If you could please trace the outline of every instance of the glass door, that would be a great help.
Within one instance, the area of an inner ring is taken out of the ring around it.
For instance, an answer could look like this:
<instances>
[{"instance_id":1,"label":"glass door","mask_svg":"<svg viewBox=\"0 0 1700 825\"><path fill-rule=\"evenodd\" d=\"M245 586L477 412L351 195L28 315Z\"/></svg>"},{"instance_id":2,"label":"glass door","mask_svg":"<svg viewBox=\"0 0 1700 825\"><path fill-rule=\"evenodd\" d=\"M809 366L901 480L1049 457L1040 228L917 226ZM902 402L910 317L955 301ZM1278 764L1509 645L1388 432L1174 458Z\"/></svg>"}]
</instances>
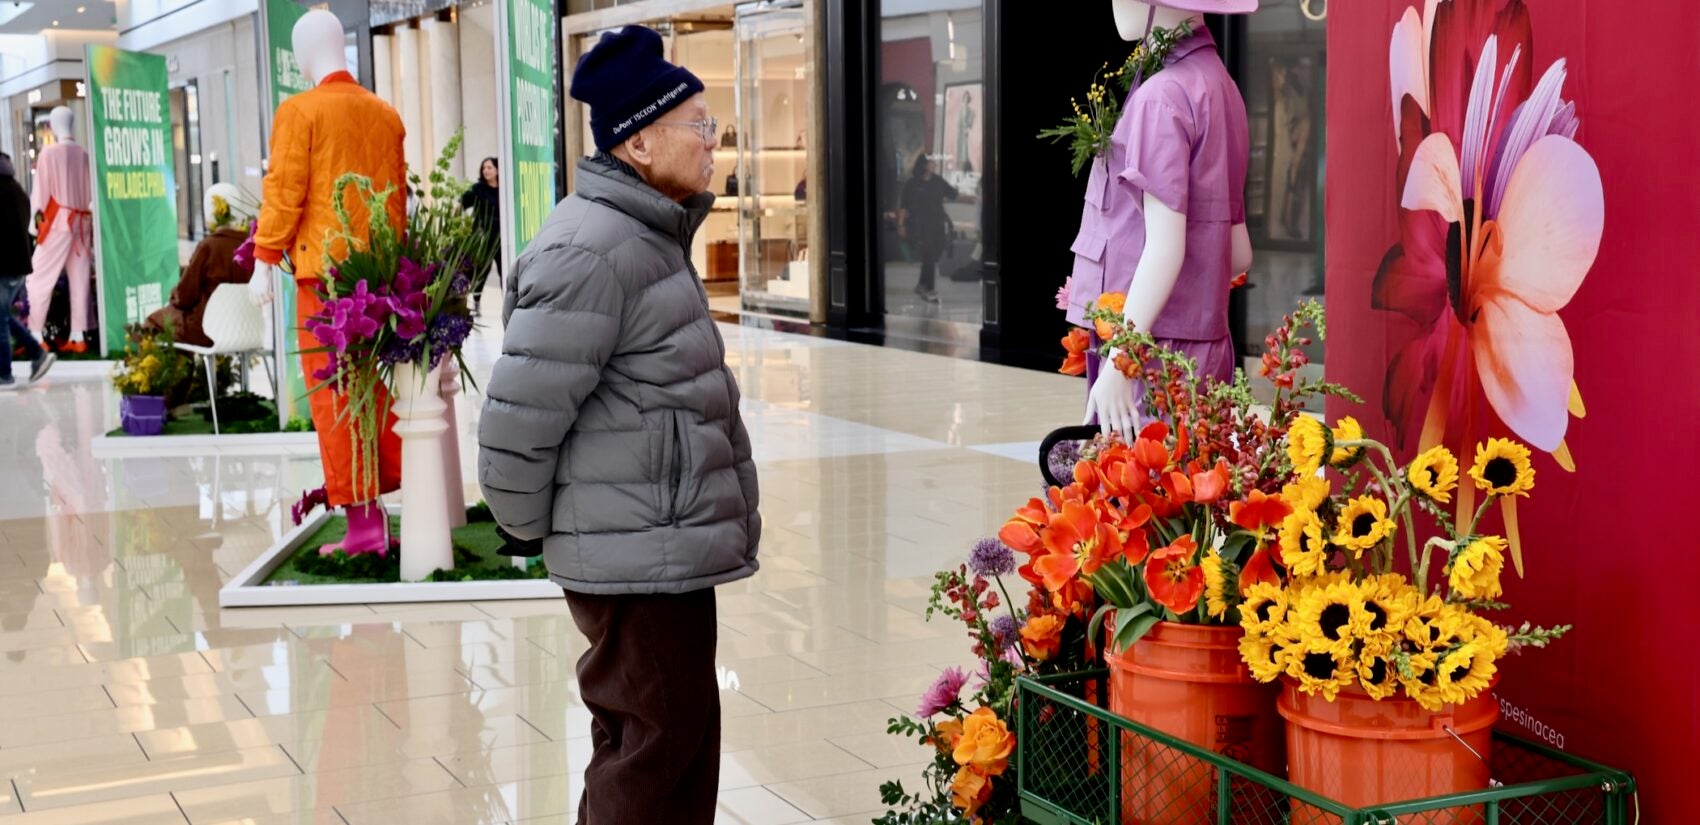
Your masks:
<instances>
[{"instance_id":1,"label":"glass door","mask_svg":"<svg viewBox=\"0 0 1700 825\"><path fill-rule=\"evenodd\" d=\"M735 21L737 75L736 134L716 152L736 157L740 293L745 311L801 316L808 314L811 287L809 262L808 137L813 117L812 40L808 35L808 16L802 0L783 0L738 6Z\"/></svg>"}]
</instances>

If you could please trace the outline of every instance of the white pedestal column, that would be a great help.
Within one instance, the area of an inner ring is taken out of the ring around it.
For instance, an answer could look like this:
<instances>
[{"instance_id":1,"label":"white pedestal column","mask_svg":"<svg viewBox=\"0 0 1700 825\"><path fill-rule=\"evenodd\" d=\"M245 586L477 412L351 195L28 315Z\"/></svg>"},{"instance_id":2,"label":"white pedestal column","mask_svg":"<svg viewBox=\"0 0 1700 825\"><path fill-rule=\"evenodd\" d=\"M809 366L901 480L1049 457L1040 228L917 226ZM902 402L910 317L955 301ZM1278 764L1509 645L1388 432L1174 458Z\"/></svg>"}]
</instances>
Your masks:
<instances>
[{"instance_id":1,"label":"white pedestal column","mask_svg":"<svg viewBox=\"0 0 1700 825\"><path fill-rule=\"evenodd\" d=\"M466 505L461 463L456 399L462 388L459 377L459 372L452 360L446 359L439 369L441 398L445 408L444 417L447 427L441 439L444 466L445 492L444 498L450 528L460 527L466 524Z\"/></svg>"},{"instance_id":2,"label":"white pedestal column","mask_svg":"<svg viewBox=\"0 0 1700 825\"><path fill-rule=\"evenodd\" d=\"M440 373L428 373L417 365L399 365L394 369L392 392L395 413L399 420L394 430L402 441L401 578L405 581L421 581L436 569L452 569L453 551L448 512L441 506L447 494L442 439L448 425L443 416L445 408L440 390Z\"/></svg>"},{"instance_id":3,"label":"white pedestal column","mask_svg":"<svg viewBox=\"0 0 1700 825\"><path fill-rule=\"evenodd\" d=\"M404 144L404 153L408 166L424 175L429 160L424 153L424 138L426 129L422 91L418 73L420 69L420 31L409 26L396 29L397 77L397 107L400 111L406 133Z\"/></svg>"},{"instance_id":4,"label":"white pedestal column","mask_svg":"<svg viewBox=\"0 0 1700 825\"><path fill-rule=\"evenodd\" d=\"M460 41L456 23L429 17L420 24L428 71L427 91L430 96L429 110L432 123L429 155L434 160L462 126L462 108L460 74ZM465 152L461 151L450 163L449 174L458 178L465 177Z\"/></svg>"}]
</instances>

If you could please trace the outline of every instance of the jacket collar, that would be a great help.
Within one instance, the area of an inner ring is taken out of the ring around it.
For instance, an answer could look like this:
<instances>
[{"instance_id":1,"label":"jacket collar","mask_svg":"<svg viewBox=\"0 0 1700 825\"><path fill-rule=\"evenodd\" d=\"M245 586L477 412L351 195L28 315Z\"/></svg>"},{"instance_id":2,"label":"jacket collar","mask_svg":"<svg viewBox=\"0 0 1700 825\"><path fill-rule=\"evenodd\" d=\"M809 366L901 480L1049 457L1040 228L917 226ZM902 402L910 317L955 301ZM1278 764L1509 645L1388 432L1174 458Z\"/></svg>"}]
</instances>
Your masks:
<instances>
[{"instance_id":1,"label":"jacket collar","mask_svg":"<svg viewBox=\"0 0 1700 825\"><path fill-rule=\"evenodd\" d=\"M1164 66L1171 66L1198 50L1208 47L1213 49L1216 41L1207 26L1199 26L1187 38L1176 44L1172 51L1165 57Z\"/></svg>"},{"instance_id":2,"label":"jacket collar","mask_svg":"<svg viewBox=\"0 0 1700 825\"><path fill-rule=\"evenodd\" d=\"M612 165L597 158L585 158L579 162L576 194L588 200L606 205L641 222L652 229L688 247L712 208L715 198L711 193L700 193L689 198L682 204L669 199L645 183L626 167Z\"/></svg>"},{"instance_id":3,"label":"jacket collar","mask_svg":"<svg viewBox=\"0 0 1700 825\"><path fill-rule=\"evenodd\" d=\"M325 86L334 83L343 83L356 84L357 82L351 73L345 70L339 70L326 75L324 79L320 81L319 86Z\"/></svg>"}]
</instances>

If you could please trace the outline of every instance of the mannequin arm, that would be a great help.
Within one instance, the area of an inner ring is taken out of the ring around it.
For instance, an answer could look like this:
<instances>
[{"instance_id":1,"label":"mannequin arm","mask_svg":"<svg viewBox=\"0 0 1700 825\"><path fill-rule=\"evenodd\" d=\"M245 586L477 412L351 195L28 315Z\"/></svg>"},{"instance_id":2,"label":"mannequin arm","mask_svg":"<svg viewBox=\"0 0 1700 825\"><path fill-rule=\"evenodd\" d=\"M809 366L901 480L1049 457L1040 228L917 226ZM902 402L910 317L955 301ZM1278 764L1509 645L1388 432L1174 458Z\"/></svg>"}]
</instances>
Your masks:
<instances>
[{"instance_id":1,"label":"mannequin arm","mask_svg":"<svg viewBox=\"0 0 1700 825\"><path fill-rule=\"evenodd\" d=\"M1254 256L1247 226L1242 222L1234 225L1231 229L1231 274L1236 275L1247 272L1253 264Z\"/></svg>"},{"instance_id":2,"label":"mannequin arm","mask_svg":"<svg viewBox=\"0 0 1700 825\"><path fill-rule=\"evenodd\" d=\"M1186 240L1186 216L1170 208L1152 194L1146 193L1143 200L1146 242L1130 286L1124 311L1124 318L1132 330L1150 332L1157 317L1170 297L1184 260ZM1087 423L1097 418L1104 433L1119 432L1129 441L1140 428L1139 400L1135 398L1135 383L1113 367L1106 365L1089 393L1086 415Z\"/></svg>"},{"instance_id":3,"label":"mannequin arm","mask_svg":"<svg viewBox=\"0 0 1700 825\"><path fill-rule=\"evenodd\" d=\"M55 176L53 163L45 163L38 160L36 166L31 190L30 207L32 214L39 215L43 214L46 210Z\"/></svg>"}]
</instances>

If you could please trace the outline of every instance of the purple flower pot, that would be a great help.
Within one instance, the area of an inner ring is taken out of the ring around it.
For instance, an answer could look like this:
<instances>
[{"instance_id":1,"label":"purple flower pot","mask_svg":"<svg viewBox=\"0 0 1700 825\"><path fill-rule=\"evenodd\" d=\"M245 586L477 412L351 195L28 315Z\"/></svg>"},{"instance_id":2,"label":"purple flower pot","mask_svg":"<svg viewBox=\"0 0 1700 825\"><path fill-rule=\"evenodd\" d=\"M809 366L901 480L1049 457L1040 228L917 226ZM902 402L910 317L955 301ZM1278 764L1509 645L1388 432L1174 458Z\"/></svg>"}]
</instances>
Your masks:
<instances>
[{"instance_id":1,"label":"purple flower pot","mask_svg":"<svg viewBox=\"0 0 1700 825\"><path fill-rule=\"evenodd\" d=\"M120 411L122 428L125 433L134 436L158 435L162 432L166 419L166 402L163 396L126 395L121 397Z\"/></svg>"}]
</instances>

